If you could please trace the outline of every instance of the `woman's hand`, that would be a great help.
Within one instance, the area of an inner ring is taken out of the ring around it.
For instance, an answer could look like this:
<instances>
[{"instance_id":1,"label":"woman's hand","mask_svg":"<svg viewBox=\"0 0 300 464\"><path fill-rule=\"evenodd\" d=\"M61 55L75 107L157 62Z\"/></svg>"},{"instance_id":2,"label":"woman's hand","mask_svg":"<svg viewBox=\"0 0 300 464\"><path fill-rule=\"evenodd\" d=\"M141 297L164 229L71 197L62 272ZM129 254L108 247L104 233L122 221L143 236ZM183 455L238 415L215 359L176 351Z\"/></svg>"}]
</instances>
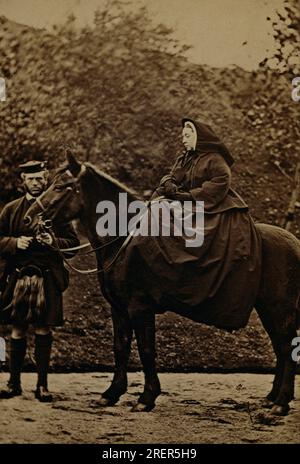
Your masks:
<instances>
[{"instance_id":1,"label":"woman's hand","mask_svg":"<svg viewBox=\"0 0 300 464\"><path fill-rule=\"evenodd\" d=\"M186 192L181 192L177 191L173 197L175 200L184 201L192 200L192 197L190 193Z\"/></svg>"},{"instance_id":2,"label":"woman's hand","mask_svg":"<svg viewBox=\"0 0 300 464\"><path fill-rule=\"evenodd\" d=\"M164 186L164 191L166 195L172 198L174 196L178 189L177 185L173 182L171 181L167 181Z\"/></svg>"}]
</instances>

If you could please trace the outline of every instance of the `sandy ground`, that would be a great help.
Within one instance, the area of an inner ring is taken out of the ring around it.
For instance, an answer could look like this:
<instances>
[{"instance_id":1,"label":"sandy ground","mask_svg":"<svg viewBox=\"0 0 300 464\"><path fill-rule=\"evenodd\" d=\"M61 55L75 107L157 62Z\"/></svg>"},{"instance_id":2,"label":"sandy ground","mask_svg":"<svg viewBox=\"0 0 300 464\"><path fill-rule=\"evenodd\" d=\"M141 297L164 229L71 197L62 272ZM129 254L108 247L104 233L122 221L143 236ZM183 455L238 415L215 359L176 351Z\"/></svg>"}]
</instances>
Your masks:
<instances>
[{"instance_id":1,"label":"sandy ground","mask_svg":"<svg viewBox=\"0 0 300 464\"><path fill-rule=\"evenodd\" d=\"M273 376L253 374L159 374L163 392L157 401L157 407L149 413L134 413L130 410L142 388L143 373L129 373L129 390L116 406L100 409L96 403L99 393L108 386L111 375L102 373L78 374L50 374L50 385L55 397L53 404L43 404L34 399L32 392L35 384L35 374L23 374L24 396L1 401L0 430L0 443L101 443L106 444L121 443L300 443L299 427L300 423L300 376L296 380L296 400L291 403L291 411L287 417L277 418L270 423L267 414L259 406L259 402L270 388ZM6 380L8 374L1 374L1 386Z\"/></svg>"}]
</instances>

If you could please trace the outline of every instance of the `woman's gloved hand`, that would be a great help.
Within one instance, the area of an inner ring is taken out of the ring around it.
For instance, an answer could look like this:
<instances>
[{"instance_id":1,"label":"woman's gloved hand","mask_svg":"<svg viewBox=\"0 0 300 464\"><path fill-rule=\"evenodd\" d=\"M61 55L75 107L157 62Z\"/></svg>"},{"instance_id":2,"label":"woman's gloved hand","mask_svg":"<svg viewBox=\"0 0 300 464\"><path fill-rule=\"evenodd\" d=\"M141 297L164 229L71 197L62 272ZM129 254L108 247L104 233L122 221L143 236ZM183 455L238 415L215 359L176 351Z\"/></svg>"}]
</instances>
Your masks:
<instances>
[{"instance_id":1,"label":"woman's gloved hand","mask_svg":"<svg viewBox=\"0 0 300 464\"><path fill-rule=\"evenodd\" d=\"M164 191L167 197L173 198L178 189L177 185L173 182L171 181L167 181L164 186Z\"/></svg>"},{"instance_id":2,"label":"woman's gloved hand","mask_svg":"<svg viewBox=\"0 0 300 464\"><path fill-rule=\"evenodd\" d=\"M152 194L149 199L150 201L155 199L161 196L164 196L165 192L163 187L158 187Z\"/></svg>"},{"instance_id":3,"label":"woman's gloved hand","mask_svg":"<svg viewBox=\"0 0 300 464\"><path fill-rule=\"evenodd\" d=\"M173 197L175 200L184 201L192 200L193 199L190 193L187 192L177 191L174 195Z\"/></svg>"}]
</instances>

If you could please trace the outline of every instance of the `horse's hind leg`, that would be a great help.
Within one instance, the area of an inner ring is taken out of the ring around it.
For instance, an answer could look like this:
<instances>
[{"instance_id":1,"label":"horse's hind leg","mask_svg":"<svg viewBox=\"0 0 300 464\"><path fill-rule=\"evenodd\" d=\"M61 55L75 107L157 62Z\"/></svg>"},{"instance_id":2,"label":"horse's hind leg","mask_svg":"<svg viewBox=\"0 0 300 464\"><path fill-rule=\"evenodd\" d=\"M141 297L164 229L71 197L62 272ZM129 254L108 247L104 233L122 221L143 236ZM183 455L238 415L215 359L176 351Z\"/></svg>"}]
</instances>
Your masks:
<instances>
[{"instance_id":1,"label":"horse's hind leg","mask_svg":"<svg viewBox=\"0 0 300 464\"><path fill-rule=\"evenodd\" d=\"M279 352L276 352L274 348L274 350L276 355L276 361L275 374L272 388L270 392L266 397L266 399L263 403L263 407L271 408L274 404L279 394L280 389L283 377L284 363L284 362Z\"/></svg>"},{"instance_id":2,"label":"horse's hind leg","mask_svg":"<svg viewBox=\"0 0 300 464\"><path fill-rule=\"evenodd\" d=\"M289 408L289 403L294 397L294 387L296 368L296 362L292 358L292 340L297 334L295 329L288 334L281 336L279 341L280 345L280 354L283 366L282 369L282 376L278 394L275 400L274 405L271 412L276 415L284 415L288 412Z\"/></svg>"},{"instance_id":3,"label":"horse's hind leg","mask_svg":"<svg viewBox=\"0 0 300 464\"><path fill-rule=\"evenodd\" d=\"M291 304L283 304L279 305L272 305L271 309L257 304L257 311L262 321L264 327L270 337L277 360L276 365L275 375L271 392L267 396L266 400L263 404L267 407L272 407L272 413L278 415L283 415L287 413L289 409L289 403L294 397L294 385L296 365L292 358L292 340L296 335L296 326L295 317L296 311Z\"/></svg>"},{"instance_id":4,"label":"horse's hind leg","mask_svg":"<svg viewBox=\"0 0 300 464\"><path fill-rule=\"evenodd\" d=\"M102 394L99 404L103 406L114 405L119 399L122 394L126 393L127 389L127 369L131 348L132 335L133 331L131 322L128 316L127 312L120 310L117 308L112 307L112 315L114 334L114 346L115 370L112 382L109 388L104 392Z\"/></svg>"},{"instance_id":5,"label":"horse's hind leg","mask_svg":"<svg viewBox=\"0 0 300 464\"><path fill-rule=\"evenodd\" d=\"M276 358L275 377L274 375L273 385L271 390L264 401L263 404L264 407L271 408L274 404L277 397L279 393L283 375L284 363L281 354L279 339L275 333L275 328L273 323L268 314L261 305L257 305L256 309L263 325L270 338Z\"/></svg>"},{"instance_id":6,"label":"horse's hind leg","mask_svg":"<svg viewBox=\"0 0 300 464\"><path fill-rule=\"evenodd\" d=\"M161 392L160 385L156 369L156 364L155 360L156 356L155 343L155 314L150 310L148 311L144 311L140 314L134 316L133 320L133 324L138 346L139 355L142 363L145 377L144 391L140 396L137 404L133 407L133 411L149 411L153 409L155 405L155 401Z\"/></svg>"}]
</instances>

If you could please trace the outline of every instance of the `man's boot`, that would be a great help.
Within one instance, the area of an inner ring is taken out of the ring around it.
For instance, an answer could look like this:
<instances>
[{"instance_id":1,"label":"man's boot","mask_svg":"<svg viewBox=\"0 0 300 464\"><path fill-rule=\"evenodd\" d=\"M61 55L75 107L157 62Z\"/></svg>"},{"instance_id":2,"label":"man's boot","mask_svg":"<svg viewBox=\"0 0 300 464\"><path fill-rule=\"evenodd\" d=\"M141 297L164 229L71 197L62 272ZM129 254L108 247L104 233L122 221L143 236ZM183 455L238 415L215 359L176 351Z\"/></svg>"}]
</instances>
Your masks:
<instances>
[{"instance_id":1,"label":"man's boot","mask_svg":"<svg viewBox=\"0 0 300 464\"><path fill-rule=\"evenodd\" d=\"M0 391L0 398L6 399L21 395L22 393L20 377L23 364L26 353L27 345L27 341L26 337L17 339L13 338L10 339L10 355L9 360L10 378L8 382L7 388Z\"/></svg>"},{"instance_id":2,"label":"man's boot","mask_svg":"<svg viewBox=\"0 0 300 464\"><path fill-rule=\"evenodd\" d=\"M35 396L39 401L44 402L51 402L53 398L51 394L48 390L48 386L47 379L49 367L51 350L52 344L52 334L48 333L47 335L43 335L35 334L35 357L37 369L38 376L37 387L35 392Z\"/></svg>"}]
</instances>

